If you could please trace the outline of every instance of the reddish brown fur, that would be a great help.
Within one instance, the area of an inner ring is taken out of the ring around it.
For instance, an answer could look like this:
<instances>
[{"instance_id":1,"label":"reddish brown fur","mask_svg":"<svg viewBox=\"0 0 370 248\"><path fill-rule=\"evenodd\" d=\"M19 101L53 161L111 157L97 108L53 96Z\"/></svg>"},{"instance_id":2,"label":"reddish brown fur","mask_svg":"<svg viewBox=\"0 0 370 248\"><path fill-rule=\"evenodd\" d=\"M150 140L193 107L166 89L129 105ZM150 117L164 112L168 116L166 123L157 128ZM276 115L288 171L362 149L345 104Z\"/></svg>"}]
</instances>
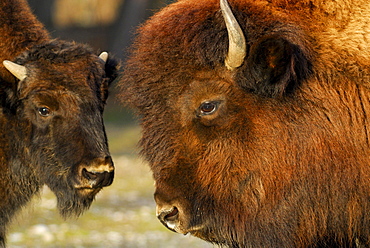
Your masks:
<instances>
[{"instance_id":1,"label":"reddish brown fur","mask_svg":"<svg viewBox=\"0 0 370 248\"><path fill-rule=\"evenodd\" d=\"M226 29L219 8L218 0L182 0L164 9L155 15L141 29L126 67L122 85L122 100L137 110L142 121L143 135L141 141L142 153L149 162L156 184L156 198L158 209L176 207L179 211L173 230L182 233L190 233L208 241L232 247L353 247L357 245L370 246L370 215L369 116L369 68L370 60L369 27L370 5L366 0L315 1L271 0L265 1L229 0L230 5L243 30L247 40L248 54L242 66L233 72L227 71L224 65L228 45ZM197 116L204 100L216 100L222 102L218 110L212 115Z\"/></svg>"}]
</instances>

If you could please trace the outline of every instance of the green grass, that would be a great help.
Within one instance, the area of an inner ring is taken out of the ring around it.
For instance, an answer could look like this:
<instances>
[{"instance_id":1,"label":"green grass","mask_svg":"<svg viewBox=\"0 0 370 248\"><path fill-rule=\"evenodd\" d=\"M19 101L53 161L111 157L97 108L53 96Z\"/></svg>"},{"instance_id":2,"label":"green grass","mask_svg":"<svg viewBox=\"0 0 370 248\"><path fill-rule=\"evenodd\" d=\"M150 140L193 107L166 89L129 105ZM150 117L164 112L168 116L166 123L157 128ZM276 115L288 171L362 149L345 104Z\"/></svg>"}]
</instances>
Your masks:
<instances>
[{"instance_id":1,"label":"green grass","mask_svg":"<svg viewBox=\"0 0 370 248\"><path fill-rule=\"evenodd\" d=\"M80 218L73 220L63 220L58 214L56 207L56 200L53 193L45 186L41 197L34 199L31 204L20 213L11 226L8 235L8 247L12 248L21 247L97 247L158 248L208 248L213 246L194 237L177 234L170 231L161 225L155 216L155 204L153 198L154 189L152 176L148 166L138 158L136 144L139 138L140 130L133 120L126 121L119 118L120 113L108 111L108 120L106 125L110 148L116 168L115 182L109 187L100 192L90 209Z\"/></svg>"}]
</instances>

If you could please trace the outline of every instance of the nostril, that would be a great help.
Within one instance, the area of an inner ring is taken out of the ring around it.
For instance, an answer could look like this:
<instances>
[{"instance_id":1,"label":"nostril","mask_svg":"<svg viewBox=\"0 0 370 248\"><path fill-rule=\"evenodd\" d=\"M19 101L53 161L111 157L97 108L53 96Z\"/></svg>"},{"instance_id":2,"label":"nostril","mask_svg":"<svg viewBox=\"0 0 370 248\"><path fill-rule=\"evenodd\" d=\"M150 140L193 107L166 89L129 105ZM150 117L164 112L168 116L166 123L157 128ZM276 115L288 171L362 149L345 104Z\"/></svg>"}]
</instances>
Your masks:
<instances>
[{"instance_id":1,"label":"nostril","mask_svg":"<svg viewBox=\"0 0 370 248\"><path fill-rule=\"evenodd\" d=\"M87 171L87 169L85 168L83 168L82 173L83 176L89 180L96 180L98 176L97 177L97 173Z\"/></svg>"},{"instance_id":2,"label":"nostril","mask_svg":"<svg viewBox=\"0 0 370 248\"><path fill-rule=\"evenodd\" d=\"M162 223L168 226L169 222L175 222L177 220L179 215L179 210L175 207L170 208L172 209L167 210L163 210L163 211L159 213L158 218Z\"/></svg>"},{"instance_id":3,"label":"nostril","mask_svg":"<svg viewBox=\"0 0 370 248\"><path fill-rule=\"evenodd\" d=\"M176 207L173 207L173 210L171 212L164 216L164 220L168 222L169 221L176 221L178 218L179 211L178 210Z\"/></svg>"},{"instance_id":4,"label":"nostril","mask_svg":"<svg viewBox=\"0 0 370 248\"><path fill-rule=\"evenodd\" d=\"M82 175L87 179L89 180L92 187L97 188L105 187L111 185L113 181L114 175L114 173L112 172L102 172L88 171L85 167L82 171Z\"/></svg>"}]
</instances>

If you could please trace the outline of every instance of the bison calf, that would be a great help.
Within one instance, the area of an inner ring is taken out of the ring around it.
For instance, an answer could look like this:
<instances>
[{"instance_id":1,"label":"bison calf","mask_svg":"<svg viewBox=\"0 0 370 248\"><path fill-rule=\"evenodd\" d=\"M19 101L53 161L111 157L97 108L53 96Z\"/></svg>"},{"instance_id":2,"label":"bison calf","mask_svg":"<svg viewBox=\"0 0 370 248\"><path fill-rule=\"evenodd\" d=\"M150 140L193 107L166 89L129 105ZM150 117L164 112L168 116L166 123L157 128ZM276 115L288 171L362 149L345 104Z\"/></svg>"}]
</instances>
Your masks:
<instances>
[{"instance_id":1,"label":"bison calf","mask_svg":"<svg viewBox=\"0 0 370 248\"><path fill-rule=\"evenodd\" d=\"M15 212L27 203L33 195L37 194L45 183L56 195L60 212L65 217L72 215L77 216L90 206L96 194L104 187L112 183L114 172L114 166L108 150L107 141L102 118L109 83L115 78L117 62L107 58L107 53L102 53L100 57L96 55L87 46L58 40L51 40L47 32L31 13L25 0L1 0L0 5L0 59L4 66L0 66L0 98L1 102L0 127L0 247L4 246L6 227Z\"/></svg>"},{"instance_id":2,"label":"bison calf","mask_svg":"<svg viewBox=\"0 0 370 248\"><path fill-rule=\"evenodd\" d=\"M181 0L163 9L141 27L130 58L126 66L122 84L122 101L135 108L141 118L143 133L141 140L142 154L149 162L155 181L155 195L158 219L171 230L183 234L189 233L208 241L230 247L343 247L370 246L370 93L369 89L370 61L370 2L366 0L228 0Z\"/></svg>"}]
</instances>

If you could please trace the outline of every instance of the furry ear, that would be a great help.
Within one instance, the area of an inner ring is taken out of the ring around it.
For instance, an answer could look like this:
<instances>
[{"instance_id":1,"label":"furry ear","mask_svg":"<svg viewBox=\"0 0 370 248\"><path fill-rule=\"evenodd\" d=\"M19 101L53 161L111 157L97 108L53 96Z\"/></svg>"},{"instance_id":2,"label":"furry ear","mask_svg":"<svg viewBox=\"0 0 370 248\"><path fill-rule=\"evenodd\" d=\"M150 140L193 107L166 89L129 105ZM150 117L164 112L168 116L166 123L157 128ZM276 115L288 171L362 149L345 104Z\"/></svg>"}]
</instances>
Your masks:
<instances>
[{"instance_id":1,"label":"furry ear","mask_svg":"<svg viewBox=\"0 0 370 248\"><path fill-rule=\"evenodd\" d=\"M108 85L109 85L117 78L120 68L121 65L119 60L115 59L113 56L109 55L109 57L107 57L105 64L105 69L106 75L105 75L108 80Z\"/></svg>"},{"instance_id":2,"label":"furry ear","mask_svg":"<svg viewBox=\"0 0 370 248\"><path fill-rule=\"evenodd\" d=\"M237 75L239 85L245 89L264 96L271 97L276 97L291 93L295 89L301 84L303 80L307 78L311 70L311 64L306 55L299 46L278 35L276 35L262 38L252 46L244 68L241 68L241 75Z\"/></svg>"},{"instance_id":3,"label":"furry ear","mask_svg":"<svg viewBox=\"0 0 370 248\"><path fill-rule=\"evenodd\" d=\"M101 85L101 96L104 102L107 100L109 93L108 89L112 83L117 77L119 72L120 66L120 61L114 58L106 53L102 53L99 57L105 62L105 74L104 81ZM104 54L104 56L101 55Z\"/></svg>"},{"instance_id":4,"label":"furry ear","mask_svg":"<svg viewBox=\"0 0 370 248\"><path fill-rule=\"evenodd\" d=\"M2 81L0 79L2 86L1 84L0 91L0 103L4 114L5 113L10 113L14 115L16 114L17 107L19 103L19 94L18 89L21 82L17 80L16 82Z\"/></svg>"}]
</instances>

